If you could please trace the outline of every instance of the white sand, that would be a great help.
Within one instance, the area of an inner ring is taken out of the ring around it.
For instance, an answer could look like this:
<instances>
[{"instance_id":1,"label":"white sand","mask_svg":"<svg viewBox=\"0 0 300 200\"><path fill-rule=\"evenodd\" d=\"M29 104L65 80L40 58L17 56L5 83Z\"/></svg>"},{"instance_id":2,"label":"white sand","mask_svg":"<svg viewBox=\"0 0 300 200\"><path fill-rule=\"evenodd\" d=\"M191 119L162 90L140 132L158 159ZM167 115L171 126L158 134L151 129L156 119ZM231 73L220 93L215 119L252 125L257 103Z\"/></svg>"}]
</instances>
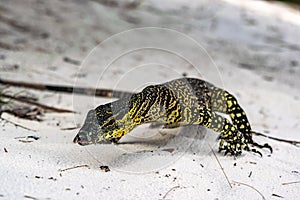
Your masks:
<instances>
[{"instance_id":1,"label":"white sand","mask_svg":"<svg viewBox=\"0 0 300 200\"><path fill-rule=\"evenodd\" d=\"M0 21L0 77L16 80L32 81L41 83L113 88L136 91L151 83L160 83L180 76L184 71L190 76L202 77L219 86L225 88L235 94L246 112L254 130L267 131L271 136L300 141L300 117L300 71L299 10L279 4L255 1L200 1L187 2L180 0L163 2L156 0L144 1L134 9L125 1L120 1L116 7L112 1L95 0L91 1L23 1L11 0L0 2L0 14L32 28L26 30ZM24 198L51 199L241 199L263 199L259 192L267 199L282 199L278 195L286 199L297 199L300 195L300 183L282 184L300 180L299 147L261 137L253 136L258 143L269 143L275 151L271 156L267 150L262 150L263 159L253 153L245 152L236 159L216 153L233 187L229 186L209 146L218 151L217 133L204 128L188 127L170 130L152 129L147 125L139 127L123 139L124 144L117 145L93 145L84 147L71 143L78 130L61 130L82 124L87 111L99 104L111 101L111 99L53 93L28 90L44 103L54 106L77 110L80 114L66 114L46 113L42 122L36 122L17 119L5 113L2 117L35 130L30 132L1 120L0 137L0 199L20 199ZM14 138L31 135L37 136L41 139L28 143L23 143ZM118 33L139 27L162 27L168 29L140 29L113 36ZM65 56L76 60L83 61L81 66L62 61ZM193 38L206 49L214 62L210 60L205 51L186 36ZM80 165L88 166L61 172L58 170ZM100 165L108 165L111 171L105 172L99 169ZM8 44L19 50L6 50L2 43ZM235 180L250 186L233 184ZM193 68L184 58L188 59L197 68ZM99 42L103 42L97 49L92 50ZM19 69L13 69L15 64L19 65ZM111 2L110 6L100 2Z\"/></svg>"}]
</instances>

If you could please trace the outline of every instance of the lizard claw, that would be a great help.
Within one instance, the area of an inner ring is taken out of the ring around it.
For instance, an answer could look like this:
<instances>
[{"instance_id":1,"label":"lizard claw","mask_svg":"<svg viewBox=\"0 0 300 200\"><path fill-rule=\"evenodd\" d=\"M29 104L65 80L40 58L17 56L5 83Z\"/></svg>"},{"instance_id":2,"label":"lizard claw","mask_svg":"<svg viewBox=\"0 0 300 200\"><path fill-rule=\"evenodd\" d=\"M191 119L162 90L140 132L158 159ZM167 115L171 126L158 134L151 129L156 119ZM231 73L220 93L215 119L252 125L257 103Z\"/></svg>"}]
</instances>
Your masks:
<instances>
[{"instance_id":1,"label":"lizard claw","mask_svg":"<svg viewBox=\"0 0 300 200\"><path fill-rule=\"evenodd\" d=\"M271 146L267 143L266 143L263 145L261 145L255 142L252 142L253 145L259 148L266 148L270 150L270 153L273 153L273 150Z\"/></svg>"},{"instance_id":2,"label":"lizard claw","mask_svg":"<svg viewBox=\"0 0 300 200\"><path fill-rule=\"evenodd\" d=\"M260 157L263 157L262 153L259 151L253 148L253 149L250 150L255 153L260 155Z\"/></svg>"},{"instance_id":3,"label":"lizard claw","mask_svg":"<svg viewBox=\"0 0 300 200\"><path fill-rule=\"evenodd\" d=\"M246 147L245 148L246 151L250 151L255 153L261 156L259 157L262 157L263 156L261 152L254 148L249 148L248 146Z\"/></svg>"}]
</instances>

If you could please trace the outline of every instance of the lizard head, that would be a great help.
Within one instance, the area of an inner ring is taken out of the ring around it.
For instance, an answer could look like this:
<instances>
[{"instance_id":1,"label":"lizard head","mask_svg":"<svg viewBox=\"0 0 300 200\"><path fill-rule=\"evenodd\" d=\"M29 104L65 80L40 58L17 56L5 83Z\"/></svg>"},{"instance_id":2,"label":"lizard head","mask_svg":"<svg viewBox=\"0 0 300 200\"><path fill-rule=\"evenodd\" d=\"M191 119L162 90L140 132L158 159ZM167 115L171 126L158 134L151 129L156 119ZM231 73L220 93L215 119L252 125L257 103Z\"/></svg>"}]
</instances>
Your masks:
<instances>
[{"instance_id":1,"label":"lizard head","mask_svg":"<svg viewBox=\"0 0 300 200\"><path fill-rule=\"evenodd\" d=\"M81 145L85 145L99 143L108 143L112 142L106 139L105 140L105 135L110 132L109 131L106 124L105 126L105 119L104 119L100 117L100 120L98 116L104 116L99 113L95 110L93 109L88 112L87 116L83 125L74 139L73 142ZM102 109L98 109L100 110L105 111ZM104 108L105 104L103 107Z\"/></svg>"},{"instance_id":2,"label":"lizard head","mask_svg":"<svg viewBox=\"0 0 300 200\"><path fill-rule=\"evenodd\" d=\"M88 112L86 119L82 127L74 138L73 142L81 145L85 145L98 143L103 144L111 143L115 143L125 134L124 127L123 123L121 121L128 111L127 107L128 106L124 103L128 101L123 101L117 100L119 101L98 106L96 109L93 109Z\"/></svg>"},{"instance_id":3,"label":"lizard head","mask_svg":"<svg viewBox=\"0 0 300 200\"><path fill-rule=\"evenodd\" d=\"M102 130L101 129L98 123L96 112L95 110L90 110L88 113L84 123L82 127L79 131L77 135L75 137L73 141L75 143L77 143L81 145L87 145L92 143L96 143L97 137L97 133Z\"/></svg>"}]
</instances>

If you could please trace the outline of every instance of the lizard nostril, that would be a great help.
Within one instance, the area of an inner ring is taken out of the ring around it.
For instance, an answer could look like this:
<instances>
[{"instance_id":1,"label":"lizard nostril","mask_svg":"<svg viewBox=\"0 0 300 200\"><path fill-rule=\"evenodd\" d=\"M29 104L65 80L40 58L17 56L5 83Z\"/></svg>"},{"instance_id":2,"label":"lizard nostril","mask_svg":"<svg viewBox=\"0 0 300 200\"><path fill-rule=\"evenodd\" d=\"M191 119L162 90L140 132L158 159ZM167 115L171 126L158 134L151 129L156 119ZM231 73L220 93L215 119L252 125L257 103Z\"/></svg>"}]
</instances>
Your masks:
<instances>
[{"instance_id":1,"label":"lizard nostril","mask_svg":"<svg viewBox=\"0 0 300 200\"><path fill-rule=\"evenodd\" d=\"M80 145L88 145L90 142L83 136L79 134L77 134L74 139L73 141L74 143L78 143Z\"/></svg>"}]
</instances>

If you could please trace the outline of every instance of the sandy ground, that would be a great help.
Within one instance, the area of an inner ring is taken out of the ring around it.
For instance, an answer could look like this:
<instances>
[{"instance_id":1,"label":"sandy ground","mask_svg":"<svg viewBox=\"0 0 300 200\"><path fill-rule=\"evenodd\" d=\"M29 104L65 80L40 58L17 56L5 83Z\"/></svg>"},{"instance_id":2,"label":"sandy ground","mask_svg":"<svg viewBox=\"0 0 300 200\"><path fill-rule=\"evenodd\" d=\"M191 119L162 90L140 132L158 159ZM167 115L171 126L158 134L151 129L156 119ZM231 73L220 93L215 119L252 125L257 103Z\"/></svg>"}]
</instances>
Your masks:
<instances>
[{"instance_id":1,"label":"sandy ground","mask_svg":"<svg viewBox=\"0 0 300 200\"><path fill-rule=\"evenodd\" d=\"M192 1L173 0L163 1L154 0L137 2L130 1L100 0L82 1L0 0L0 78L41 83L110 88L132 91L138 91L146 85L165 81L180 77L185 73L189 76L203 78L232 92L246 111L254 129L279 138L300 140L300 68L299 13L297 9L279 4L256 1ZM108 102L112 99L25 90L30 94L39 98L40 102L53 106L77 110L78 114L45 113L42 122L21 120L4 113L1 117L33 129L26 130L1 120L0 133L0 199L145 199L297 199L300 195L300 166L299 147L261 137L253 136L256 141L270 144L274 150L273 155L263 149L263 158L246 151L238 159L216 153L233 188L231 188L209 146L218 151L217 133L202 127L187 127L170 130L145 126L139 127L123 139L120 145L93 145L84 147L71 143L79 129L65 130L82 124L87 111L99 104ZM19 142L18 137L37 136L41 138L30 143ZM105 172L99 168L103 165L108 165L111 171ZM67 168L82 165L83 167L62 171ZM25 89L10 89L16 93ZM69 63L67 57L75 61Z\"/></svg>"}]
</instances>

